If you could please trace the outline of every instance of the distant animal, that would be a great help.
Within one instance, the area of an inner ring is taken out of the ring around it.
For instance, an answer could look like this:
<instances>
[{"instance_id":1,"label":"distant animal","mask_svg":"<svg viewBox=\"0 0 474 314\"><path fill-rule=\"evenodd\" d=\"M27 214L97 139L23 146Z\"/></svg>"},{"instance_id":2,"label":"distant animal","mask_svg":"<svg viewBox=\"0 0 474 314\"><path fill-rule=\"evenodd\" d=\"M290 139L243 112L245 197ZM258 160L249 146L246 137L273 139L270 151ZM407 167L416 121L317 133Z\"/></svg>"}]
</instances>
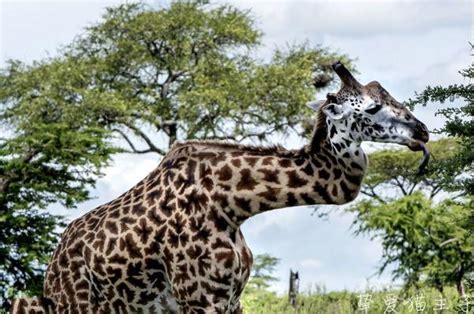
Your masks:
<instances>
[{"instance_id":1,"label":"distant animal","mask_svg":"<svg viewBox=\"0 0 474 314\"><path fill-rule=\"evenodd\" d=\"M359 192L367 165L367 157L361 147L362 141L370 141L403 144L414 150L423 150L429 137L426 126L414 117L412 113L398 102L377 82L361 85L339 61L332 66L343 83L337 94L328 94L324 101L309 104L316 112L316 123L311 141L300 149L288 150L279 146L267 147L240 145L214 141L191 141L174 145L155 170L123 195L73 221L66 229L47 269L43 298L21 298L14 301L11 313L58 313L241 313L240 296L249 277L253 257L239 228L249 217L274 209L290 206L312 204L343 204L354 200Z\"/></svg>"}]
</instances>

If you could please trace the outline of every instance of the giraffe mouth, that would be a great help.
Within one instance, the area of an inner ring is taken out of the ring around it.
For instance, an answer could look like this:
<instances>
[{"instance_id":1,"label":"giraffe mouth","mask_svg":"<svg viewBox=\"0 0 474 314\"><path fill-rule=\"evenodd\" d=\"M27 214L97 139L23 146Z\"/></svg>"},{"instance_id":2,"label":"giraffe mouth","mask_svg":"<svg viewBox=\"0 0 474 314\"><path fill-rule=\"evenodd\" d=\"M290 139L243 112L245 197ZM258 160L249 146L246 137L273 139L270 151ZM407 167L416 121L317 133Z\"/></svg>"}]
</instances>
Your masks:
<instances>
[{"instance_id":1,"label":"giraffe mouth","mask_svg":"<svg viewBox=\"0 0 474 314\"><path fill-rule=\"evenodd\" d=\"M414 139L407 144L408 148L413 151L423 151L423 157L418 167L418 170L417 175L421 175L425 173L426 167L429 161L430 157L430 153L424 141Z\"/></svg>"}]
</instances>

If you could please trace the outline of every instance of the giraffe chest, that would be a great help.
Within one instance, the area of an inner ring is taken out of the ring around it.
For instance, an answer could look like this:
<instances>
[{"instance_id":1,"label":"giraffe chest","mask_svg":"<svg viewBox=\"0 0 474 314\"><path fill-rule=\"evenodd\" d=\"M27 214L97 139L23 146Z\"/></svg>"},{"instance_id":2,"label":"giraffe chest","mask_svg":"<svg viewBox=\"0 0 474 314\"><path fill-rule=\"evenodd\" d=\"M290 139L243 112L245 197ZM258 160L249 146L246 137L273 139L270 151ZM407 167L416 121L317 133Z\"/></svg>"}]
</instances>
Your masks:
<instances>
[{"instance_id":1,"label":"giraffe chest","mask_svg":"<svg viewBox=\"0 0 474 314\"><path fill-rule=\"evenodd\" d=\"M239 298L250 274L252 255L240 230L234 231L225 230L217 231L213 222L204 222L194 228L186 228L177 230L169 226L166 232L160 233L160 228L154 232L148 241L138 239L136 234L124 233L116 239L109 236L104 241L104 245L90 247L92 251L90 260L92 264L86 263L81 272L82 277L92 278L94 294L99 303L106 301L114 302L121 301L132 312L137 310L149 313L175 312L179 309L193 311L189 304L199 304L204 307L213 305L229 309L238 308ZM116 244L111 249L110 240ZM84 241L77 239L78 243Z\"/></svg>"}]
</instances>

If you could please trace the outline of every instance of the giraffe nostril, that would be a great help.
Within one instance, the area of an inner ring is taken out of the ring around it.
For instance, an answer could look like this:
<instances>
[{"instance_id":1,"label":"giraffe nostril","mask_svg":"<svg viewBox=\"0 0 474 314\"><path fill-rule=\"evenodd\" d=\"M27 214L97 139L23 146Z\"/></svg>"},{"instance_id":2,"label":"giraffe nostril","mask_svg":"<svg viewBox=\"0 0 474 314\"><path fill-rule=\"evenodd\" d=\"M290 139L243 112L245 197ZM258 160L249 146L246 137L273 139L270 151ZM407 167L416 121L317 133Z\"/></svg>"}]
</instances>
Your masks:
<instances>
[{"instance_id":1,"label":"giraffe nostril","mask_svg":"<svg viewBox=\"0 0 474 314\"><path fill-rule=\"evenodd\" d=\"M427 127L426 126L426 125L419 121L417 121L414 131L414 138L421 141L425 143L429 141L429 132Z\"/></svg>"}]
</instances>

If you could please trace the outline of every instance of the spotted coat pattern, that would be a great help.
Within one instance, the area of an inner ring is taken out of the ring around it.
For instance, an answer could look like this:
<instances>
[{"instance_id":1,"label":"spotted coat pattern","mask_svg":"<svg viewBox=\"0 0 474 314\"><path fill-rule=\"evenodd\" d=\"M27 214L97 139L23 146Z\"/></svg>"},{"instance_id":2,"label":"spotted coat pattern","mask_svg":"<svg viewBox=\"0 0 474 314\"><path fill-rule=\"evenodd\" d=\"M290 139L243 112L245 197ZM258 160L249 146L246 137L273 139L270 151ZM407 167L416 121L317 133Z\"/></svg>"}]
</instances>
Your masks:
<instances>
[{"instance_id":1,"label":"spotted coat pattern","mask_svg":"<svg viewBox=\"0 0 474 314\"><path fill-rule=\"evenodd\" d=\"M241 313L239 298L248 279L252 263L252 255L240 230L240 225L251 216L273 209L306 204L341 204L349 202L357 196L367 165L367 158L360 146L362 130L372 129L370 136L377 132L376 121L368 117L374 115L364 108L368 89L363 92L346 86L335 96L329 96L324 105L317 109L316 127L310 143L299 150L287 150L278 146L265 148L210 141L193 141L174 145L155 170L130 190L114 200L93 210L72 222L66 229L48 267L44 289L44 296L50 306L43 306L42 313ZM354 109L349 120L330 119L333 102L349 104ZM27 310L30 299L17 299L11 313L20 313L20 302Z\"/></svg>"}]
</instances>

